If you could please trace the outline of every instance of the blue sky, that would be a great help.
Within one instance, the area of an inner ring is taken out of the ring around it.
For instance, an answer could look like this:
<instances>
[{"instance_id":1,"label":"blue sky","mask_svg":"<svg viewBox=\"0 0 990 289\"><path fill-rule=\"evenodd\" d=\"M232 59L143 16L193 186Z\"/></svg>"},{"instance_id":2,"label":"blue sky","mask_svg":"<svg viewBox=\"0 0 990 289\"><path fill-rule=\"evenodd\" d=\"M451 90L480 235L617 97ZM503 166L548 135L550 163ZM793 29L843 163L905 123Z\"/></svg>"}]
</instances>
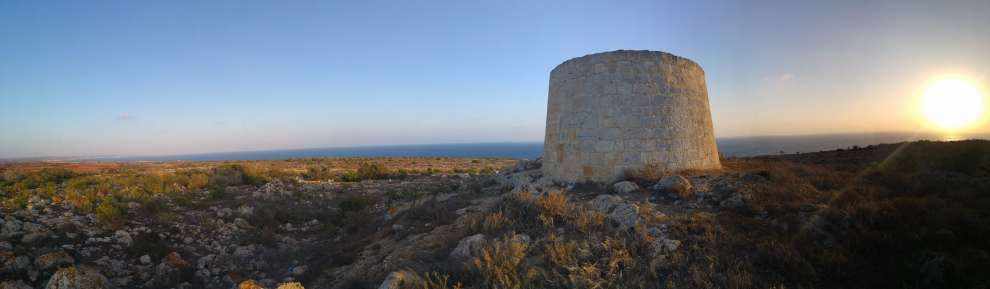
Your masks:
<instances>
[{"instance_id":1,"label":"blue sky","mask_svg":"<svg viewBox=\"0 0 990 289\"><path fill-rule=\"evenodd\" d=\"M698 61L706 71L717 136L898 131L919 130L912 102L926 81L941 74L963 74L986 86L990 61L990 1L753 1L121 1L13 1L0 1L0 157L113 154L137 155L361 145L512 141L542 141L549 71L563 60L592 53L620 49L647 49L671 52Z\"/></svg>"}]
</instances>

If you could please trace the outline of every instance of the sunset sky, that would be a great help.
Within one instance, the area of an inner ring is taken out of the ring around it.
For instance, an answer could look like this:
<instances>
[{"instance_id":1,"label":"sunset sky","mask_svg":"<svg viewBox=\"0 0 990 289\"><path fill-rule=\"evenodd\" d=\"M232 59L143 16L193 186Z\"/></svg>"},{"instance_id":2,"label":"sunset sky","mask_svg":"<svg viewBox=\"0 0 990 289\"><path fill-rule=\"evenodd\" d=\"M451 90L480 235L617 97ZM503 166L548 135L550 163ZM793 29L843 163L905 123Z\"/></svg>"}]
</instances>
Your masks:
<instances>
[{"instance_id":1,"label":"sunset sky","mask_svg":"<svg viewBox=\"0 0 990 289\"><path fill-rule=\"evenodd\" d=\"M717 137L892 131L916 132L933 129L919 114L919 98L935 79L951 75L964 78L986 96L990 81L990 1L460 1L369 1L0 1L0 157L115 154L138 155L362 145L524 141L543 141L549 71L568 58L617 49L662 50L695 60L705 69ZM990 132L986 123L967 128L973 132Z\"/></svg>"}]
</instances>

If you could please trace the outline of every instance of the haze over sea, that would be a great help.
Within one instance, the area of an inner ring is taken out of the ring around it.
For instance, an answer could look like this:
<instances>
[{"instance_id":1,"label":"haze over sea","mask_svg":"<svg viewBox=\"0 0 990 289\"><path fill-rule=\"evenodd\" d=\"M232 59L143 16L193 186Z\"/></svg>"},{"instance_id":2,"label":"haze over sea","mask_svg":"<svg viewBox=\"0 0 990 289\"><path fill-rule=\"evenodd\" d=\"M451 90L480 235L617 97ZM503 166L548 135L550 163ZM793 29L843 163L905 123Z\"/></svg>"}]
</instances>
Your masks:
<instances>
[{"instance_id":1,"label":"haze over sea","mask_svg":"<svg viewBox=\"0 0 990 289\"><path fill-rule=\"evenodd\" d=\"M247 151L206 153L197 154L145 156L71 156L10 159L10 161L215 161L238 160L273 160L303 158L336 157L495 157L525 159L534 159L542 154L542 142L525 142L523 143L490 143L434 144L369 146ZM746 137L718 138L717 142L720 154L726 157L740 157L773 154L811 152L877 144L922 140L933 140L944 141L970 139L990 139L990 134L970 135L946 135L895 133L864 133L860 134L844 134Z\"/></svg>"}]
</instances>

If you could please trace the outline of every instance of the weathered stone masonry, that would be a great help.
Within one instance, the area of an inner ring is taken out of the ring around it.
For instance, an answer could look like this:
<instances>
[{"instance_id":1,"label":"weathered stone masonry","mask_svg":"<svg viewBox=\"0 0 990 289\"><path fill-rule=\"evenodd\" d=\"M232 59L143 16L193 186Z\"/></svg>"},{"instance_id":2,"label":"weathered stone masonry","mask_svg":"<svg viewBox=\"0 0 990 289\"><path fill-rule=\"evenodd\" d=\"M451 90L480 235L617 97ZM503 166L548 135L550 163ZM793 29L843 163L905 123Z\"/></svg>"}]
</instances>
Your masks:
<instances>
[{"instance_id":1,"label":"weathered stone masonry","mask_svg":"<svg viewBox=\"0 0 990 289\"><path fill-rule=\"evenodd\" d=\"M566 181L613 181L622 177L627 170L653 165L662 170L673 171L689 169L716 169L720 167L713 131L704 73L700 66L690 60L667 53L654 51L630 51L621 50L589 55L568 60L558 66L551 72L543 166L544 174L555 180Z\"/></svg>"}]
</instances>

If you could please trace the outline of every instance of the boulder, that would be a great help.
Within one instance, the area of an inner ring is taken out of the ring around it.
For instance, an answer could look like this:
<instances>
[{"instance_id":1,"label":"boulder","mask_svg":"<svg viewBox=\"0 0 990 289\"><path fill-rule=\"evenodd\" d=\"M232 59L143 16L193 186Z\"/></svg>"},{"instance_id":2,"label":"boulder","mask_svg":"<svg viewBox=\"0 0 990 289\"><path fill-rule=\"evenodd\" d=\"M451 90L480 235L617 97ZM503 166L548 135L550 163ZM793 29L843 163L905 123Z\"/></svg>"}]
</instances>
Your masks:
<instances>
[{"instance_id":1,"label":"boulder","mask_svg":"<svg viewBox=\"0 0 990 289\"><path fill-rule=\"evenodd\" d=\"M611 213L608 214L608 219L612 221L620 229L626 230L635 226L639 221L639 208L637 205L633 204L622 203L615 206Z\"/></svg>"},{"instance_id":2,"label":"boulder","mask_svg":"<svg viewBox=\"0 0 990 289\"><path fill-rule=\"evenodd\" d=\"M522 245L523 246L529 246L529 245L531 241L531 237L529 235L523 234L513 234L511 238L510 237L511 242Z\"/></svg>"},{"instance_id":3,"label":"boulder","mask_svg":"<svg viewBox=\"0 0 990 289\"><path fill-rule=\"evenodd\" d=\"M129 233L123 230L116 230L114 236L115 240L126 247L130 247L133 242L133 239Z\"/></svg>"},{"instance_id":4,"label":"boulder","mask_svg":"<svg viewBox=\"0 0 990 289\"><path fill-rule=\"evenodd\" d=\"M515 166L513 167L512 172L517 172L534 170L542 168L542 158L538 158L534 160L523 159L517 162Z\"/></svg>"},{"instance_id":5,"label":"boulder","mask_svg":"<svg viewBox=\"0 0 990 289\"><path fill-rule=\"evenodd\" d=\"M660 241L660 248L664 250L669 252L671 251L675 251L680 247L681 243L679 240L669 239L663 239L661 240Z\"/></svg>"},{"instance_id":6,"label":"boulder","mask_svg":"<svg viewBox=\"0 0 990 289\"><path fill-rule=\"evenodd\" d=\"M249 216L253 215L254 211L254 207L246 205L241 205L237 210L238 214L242 216Z\"/></svg>"},{"instance_id":7,"label":"boulder","mask_svg":"<svg viewBox=\"0 0 990 289\"><path fill-rule=\"evenodd\" d=\"M631 193L639 190L640 188L638 185L632 182L628 181L624 181L613 184L613 190L618 193L625 194Z\"/></svg>"},{"instance_id":8,"label":"boulder","mask_svg":"<svg viewBox=\"0 0 990 289\"><path fill-rule=\"evenodd\" d=\"M669 239L661 237L653 241L651 245L652 249L651 253L654 257L666 254L675 251L680 247L681 243L679 240Z\"/></svg>"},{"instance_id":9,"label":"boulder","mask_svg":"<svg viewBox=\"0 0 990 289\"><path fill-rule=\"evenodd\" d=\"M689 199L693 196L692 191L692 185L688 179L678 175L671 175L663 178L651 188L658 192L677 195L679 197L683 199Z\"/></svg>"},{"instance_id":10,"label":"boulder","mask_svg":"<svg viewBox=\"0 0 990 289\"><path fill-rule=\"evenodd\" d=\"M112 284L108 280L108 279L95 269L87 266L74 266L60 269L52 275L44 288L51 289L98 289L113 288Z\"/></svg>"},{"instance_id":11,"label":"boulder","mask_svg":"<svg viewBox=\"0 0 990 289\"><path fill-rule=\"evenodd\" d=\"M537 178L542 177L542 173L539 171L525 171L527 172L522 172L511 175L509 180L513 188L517 189L525 185L532 185Z\"/></svg>"},{"instance_id":12,"label":"boulder","mask_svg":"<svg viewBox=\"0 0 990 289\"><path fill-rule=\"evenodd\" d=\"M598 196L590 202L591 206L594 210L598 211L604 214L608 214L614 207L623 202L623 198L613 195L604 194Z\"/></svg>"},{"instance_id":13,"label":"boulder","mask_svg":"<svg viewBox=\"0 0 990 289\"><path fill-rule=\"evenodd\" d=\"M467 260L479 254L486 242L486 236L482 234L476 234L460 240L455 248L450 254L450 258L462 261Z\"/></svg>"}]
</instances>

